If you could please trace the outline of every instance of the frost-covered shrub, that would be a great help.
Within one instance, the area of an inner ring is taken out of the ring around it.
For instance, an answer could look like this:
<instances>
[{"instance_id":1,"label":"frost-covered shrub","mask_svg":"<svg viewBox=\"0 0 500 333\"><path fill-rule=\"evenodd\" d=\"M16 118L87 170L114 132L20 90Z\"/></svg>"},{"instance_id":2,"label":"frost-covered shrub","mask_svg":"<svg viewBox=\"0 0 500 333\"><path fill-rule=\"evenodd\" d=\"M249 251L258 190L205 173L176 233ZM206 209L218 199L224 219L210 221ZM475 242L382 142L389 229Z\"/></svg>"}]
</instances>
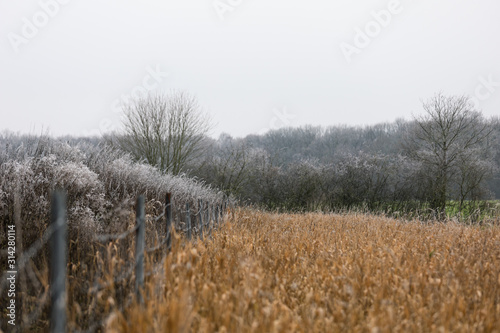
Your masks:
<instances>
[{"instance_id":1,"label":"frost-covered shrub","mask_svg":"<svg viewBox=\"0 0 500 333\"><path fill-rule=\"evenodd\" d=\"M39 237L42 231L47 227L50 208L50 194L56 188L62 188L66 190L68 197L68 214L69 236L74 239L78 235L81 240L89 240L94 233L102 230L98 217L103 214L107 205L102 185L98 179L97 175L80 163L60 161L53 155L38 158L30 158L23 161L8 161L0 166L0 217L5 224L15 223L14 218L16 209L20 210L19 215L23 230L23 238L29 246L33 239ZM16 195L18 202L17 208L15 204Z\"/></svg>"},{"instance_id":2,"label":"frost-covered shrub","mask_svg":"<svg viewBox=\"0 0 500 333\"><path fill-rule=\"evenodd\" d=\"M154 214L159 214L167 192L172 192L173 206L178 209L188 203L196 208L199 198L214 204L222 199L222 194L200 182L182 175L176 176L161 173L156 169L148 165L135 162L129 156L104 146L88 144L73 145L45 137L40 138L11 136L0 136L0 220L3 226L15 223L14 219L17 208L23 230L23 240L27 246L42 234L49 222L50 204L50 195L55 188L64 189L67 193L69 237L85 243L98 233L123 231L131 220L130 215L136 197L141 194L145 195L149 207L156 207ZM16 195L18 204L16 209L15 200ZM0 233L6 232L4 226Z\"/></svg>"},{"instance_id":3,"label":"frost-covered shrub","mask_svg":"<svg viewBox=\"0 0 500 333\"><path fill-rule=\"evenodd\" d=\"M163 174L150 165L134 162L131 157L126 155L111 161L107 164L102 164L100 170L96 170L105 186L107 195L111 201L116 202L134 198L141 194L145 195L147 201L150 201L163 203L168 192L172 193L172 204L174 208L174 212L184 209L186 203L189 203L191 207L197 207L199 198L212 204L221 201L223 194L193 179L183 175L175 176L168 174Z\"/></svg>"},{"instance_id":4,"label":"frost-covered shrub","mask_svg":"<svg viewBox=\"0 0 500 333\"><path fill-rule=\"evenodd\" d=\"M99 219L106 214L106 210L111 206L105 197L104 188L102 184L98 179L98 175L90 170L82 163L69 162L55 167L54 183L55 187L67 190L67 199L69 204L68 215L68 219L71 229L77 230L79 234L85 240L92 238L92 233L103 232L102 221ZM71 228L72 224L76 228Z\"/></svg>"}]
</instances>

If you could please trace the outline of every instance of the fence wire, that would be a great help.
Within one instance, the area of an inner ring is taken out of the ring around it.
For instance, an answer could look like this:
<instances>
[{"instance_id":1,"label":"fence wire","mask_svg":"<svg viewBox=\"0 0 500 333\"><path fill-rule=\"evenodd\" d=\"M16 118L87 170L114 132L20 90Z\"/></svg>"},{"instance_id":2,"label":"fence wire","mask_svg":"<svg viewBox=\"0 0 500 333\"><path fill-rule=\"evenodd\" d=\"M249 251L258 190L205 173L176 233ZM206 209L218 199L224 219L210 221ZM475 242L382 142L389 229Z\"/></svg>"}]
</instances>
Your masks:
<instances>
[{"instance_id":1,"label":"fence wire","mask_svg":"<svg viewBox=\"0 0 500 333\"><path fill-rule=\"evenodd\" d=\"M96 241L103 242L113 241L122 240L126 238L128 236L137 231L140 226L140 223L137 223L135 227L122 233L118 234L109 234L95 235L94 238Z\"/></svg>"},{"instance_id":2,"label":"fence wire","mask_svg":"<svg viewBox=\"0 0 500 333\"><path fill-rule=\"evenodd\" d=\"M157 245L153 247L151 247L145 250L147 254L148 253L149 254L156 251L160 249L166 244L167 244L170 238L170 231L166 238L164 238L162 242L161 242Z\"/></svg>"},{"instance_id":3,"label":"fence wire","mask_svg":"<svg viewBox=\"0 0 500 333\"><path fill-rule=\"evenodd\" d=\"M18 272L23 269L27 262L31 259L40 251L50 238L56 229L53 225L50 225L45 231L41 238L34 242L30 247L30 248L22 253L20 258L17 261L16 270L14 271ZM4 290L5 284L7 284L7 277L9 274L9 270L2 275L0 285L0 294L2 294Z\"/></svg>"},{"instance_id":4,"label":"fence wire","mask_svg":"<svg viewBox=\"0 0 500 333\"><path fill-rule=\"evenodd\" d=\"M40 238L30 246L28 250L24 251L17 262L16 269L17 274L24 270L30 281L33 287L39 290L42 286L37 275L33 270L31 265L27 265L30 261L43 247L50 239L57 229L54 224L50 224ZM191 228L180 228L183 233L188 234L190 231L196 234L201 234L198 225L202 225L203 229L210 233L216 226L218 217L223 218L222 212L217 212L213 205L211 210L209 205L198 205L196 210L188 209L180 209L176 212L181 216L185 214L196 217L202 216L202 224L192 221ZM145 249L145 254L151 254L161 249L166 245L166 251L161 260L151 269L145 275L146 278L157 274L164 269L165 261L172 247L171 242L172 238L172 234L169 229L161 242L155 246ZM112 280L104 283L98 283L96 279L93 285L88 291L88 295L94 295L112 286L123 282L132 276L137 266L136 261L126 269L121 271L119 275ZM32 326L34 322L39 319L49 298L50 292L50 288L46 288L38 299L38 304L32 312L26 315L23 314L21 329ZM132 229L119 233L94 235L93 240L103 243L113 241L119 241L124 239L138 231L142 224L146 223L146 219L142 220L136 219L136 224ZM77 330L73 332L89 333L94 332L105 324L113 313L110 314L98 322L93 324L86 330ZM170 203L164 206L163 212L159 215L151 218L155 223L166 217L166 213L167 207L171 208L172 204ZM3 293L7 281L8 271L1 276L0 287L0 294ZM132 298L127 297L127 301L115 310L121 312L130 305ZM5 250L1 250L1 255L8 252Z\"/></svg>"}]
</instances>

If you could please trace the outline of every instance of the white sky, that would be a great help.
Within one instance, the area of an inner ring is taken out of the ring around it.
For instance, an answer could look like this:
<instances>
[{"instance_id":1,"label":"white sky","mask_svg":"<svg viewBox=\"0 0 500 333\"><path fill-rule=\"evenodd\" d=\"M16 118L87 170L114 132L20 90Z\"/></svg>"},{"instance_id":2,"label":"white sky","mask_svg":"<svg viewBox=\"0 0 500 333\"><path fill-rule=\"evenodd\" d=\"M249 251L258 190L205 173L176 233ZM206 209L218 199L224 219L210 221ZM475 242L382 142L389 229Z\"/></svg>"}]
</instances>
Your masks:
<instances>
[{"instance_id":1,"label":"white sky","mask_svg":"<svg viewBox=\"0 0 500 333\"><path fill-rule=\"evenodd\" d=\"M453 0L400 0L398 9L380 31L373 30L369 45L360 49L349 64L339 46L343 43L354 44L357 29L378 28L373 13L392 8L391 1L343 0L140 0L40 0L12 1L0 0L0 129L34 134L48 128L53 135L99 133L120 126L120 112L115 106L120 97L139 91L144 81L150 89L188 91L196 96L206 112L210 113L215 124L212 136L224 132L240 136L286 125L334 125L341 124L364 125L405 118L421 112L421 101L440 91L449 94L467 94L474 98L485 115L500 115L500 2L496 0L461 1ZM149 71L169 72L158 77L159 85L148 76ZM231 10L218 15L213 4L231 6ZM26 27L34 22L41 26L36 33ZM52 16L45 15L42 7L47 7ZM24 41L15 48L13 41ZM69 3L54 6L57 1Z\"/></svg>"}]
</instances>

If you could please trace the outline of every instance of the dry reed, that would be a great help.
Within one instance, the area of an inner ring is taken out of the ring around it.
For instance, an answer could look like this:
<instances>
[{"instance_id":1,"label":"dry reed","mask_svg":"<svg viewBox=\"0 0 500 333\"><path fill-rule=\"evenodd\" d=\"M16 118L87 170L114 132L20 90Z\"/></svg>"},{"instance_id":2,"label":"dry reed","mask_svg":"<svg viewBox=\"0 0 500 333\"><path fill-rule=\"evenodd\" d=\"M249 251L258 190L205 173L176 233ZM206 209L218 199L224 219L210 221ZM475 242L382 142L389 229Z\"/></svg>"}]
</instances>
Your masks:
<instances>
[{"instance_id":1,"label":"dry reed","mask_svg":"<svg viewBox=\"0 0 500 333\"><path fill-rule=\"evenodd\" d=\"M406 222L366 215L272 214L240 209L210 240L190 244L177 237L173 251L166 259L162 272L147 279L144 305L133 304L122 312L114 311L105 325L108 332L403 332L500 332L500 228L496 226L466 226L454 223L421 224L417 221Z\"/></svg>"}]
</instances>

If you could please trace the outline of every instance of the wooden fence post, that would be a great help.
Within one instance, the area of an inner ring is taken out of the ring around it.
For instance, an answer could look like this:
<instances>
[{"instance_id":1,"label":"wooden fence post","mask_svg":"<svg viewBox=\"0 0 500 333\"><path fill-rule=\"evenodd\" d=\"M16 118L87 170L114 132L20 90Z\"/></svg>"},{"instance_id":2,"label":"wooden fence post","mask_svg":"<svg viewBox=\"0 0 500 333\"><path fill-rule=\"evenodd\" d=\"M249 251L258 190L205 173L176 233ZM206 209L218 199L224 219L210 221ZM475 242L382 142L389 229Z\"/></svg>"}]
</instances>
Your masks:
<instances>
[{"instance_id":1,"label":"wooden fence post","mask_svg":"<svg viewBox=\"0 0 500 333\"><path fill-rule=\"evenodd\" d=\"M203 241L203 202L200 198L198 201L199 217L198 216L199 224L199 235L201 240Z\"/></svg>"},{"instance_id":2,"label":"wooden fence post","mask_svg":"<svg viewBox=\"0 0 500 333\"><path fill-rule=\"evenodd\" d=\"M67 237L66 206L66 196L64 192L57 190L52 194L51 215L51 226L54 230L50 240L50 255L51 259L50 270L50 288L51 310L50 332L55 333L62 333L66 331L66 291L65 287L66 281L67 251Z\"/></svg>"},{"instance_id":3,"label":"wooden fence post","mask_svg":"<svg viewBox=\"0 0 500 333\"><path fill-rule=\"evenodd\" d=\"M186 214L187 232L187 236L190 241L191 239L191 228L192 230L191 221L190 210L189 203L186 203Z\"/></svg>"},{"instance_id":4,"label":"wooden fence post","mask_svg":"<svg viewBox=\"0 0 500 333\"><path fill-rule=\"evenodd\" d=\"M167 252L170 251L171 247L172 237L172 216L171 197L171 193L166 193L165 207L166 227L167 247Z\"/></svg>"},{"instance_id":5,"label":"wooden fence post","mask_svg":"<svg viewBox=\"0 0 500 333\"><path fill-rule=\"evenodd\" d=\"M141 290L144 285L144 261L145 239L145 219L144 196L140 195L137 199L136 212L136 223L138 227L136 233L136 292L140 303L143 303L143 299L141 294Z\"/></svg>"}]
</instances>

